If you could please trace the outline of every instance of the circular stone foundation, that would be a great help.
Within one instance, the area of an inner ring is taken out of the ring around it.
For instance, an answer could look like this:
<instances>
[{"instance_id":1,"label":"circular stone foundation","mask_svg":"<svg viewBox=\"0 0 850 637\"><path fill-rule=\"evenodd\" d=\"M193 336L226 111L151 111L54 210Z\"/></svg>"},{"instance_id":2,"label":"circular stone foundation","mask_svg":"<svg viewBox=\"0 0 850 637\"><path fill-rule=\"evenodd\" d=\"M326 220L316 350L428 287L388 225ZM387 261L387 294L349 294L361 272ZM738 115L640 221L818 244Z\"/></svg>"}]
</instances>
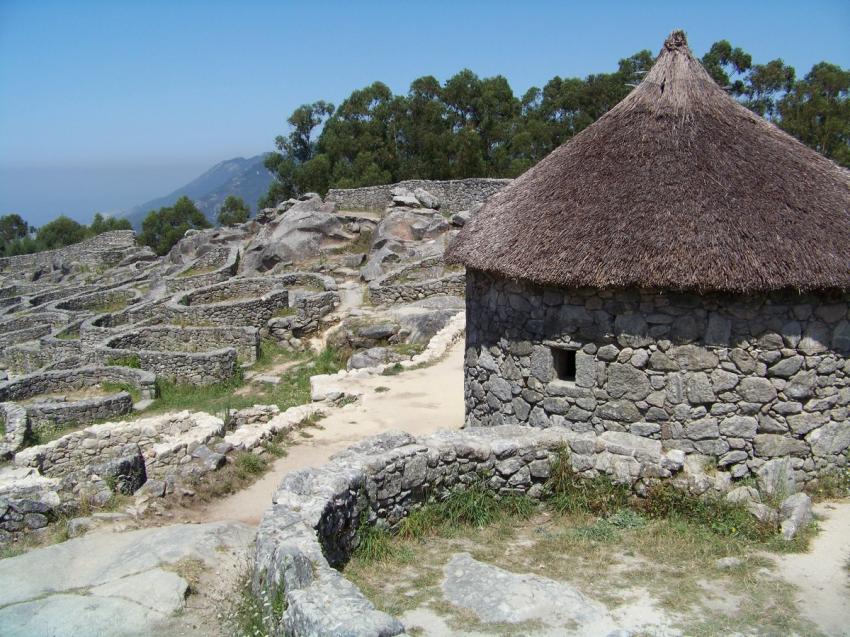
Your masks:
<instances>
[{"instance_id":1,"label":"circular stone foundation","mask_svg":"<svg viewBox=\"0 0 850 637\"><path fill-rule=\"evenodd\" d=\"M196 385L207 385L227 380L233 377L236 371L238 358L237 343L240 350L250 352L252 347L254 360L259 347L259 336L256 328L215 328L208 330L201 328L182 328L171 326L152 326L126 331L112 337L94 349L93 356L106 365L127 365L149 371L161 378L169 379L175 382ZM233 339L244 339L236 343ZM180 342L181 337L189 340Z\"/></svg>"},{"instance_id":2,"label":"circular stone foundation","mask_svg":"<svg viewBox=\"0 0 850 637\"><path fill-rule=\"evenodd\" d=\"M359 544L362 523L394 527L410 512L429 501L441 499L452 490L482 484L500 495L522 494L540 499L554 464L566 455L574 474L590 478L604 474L642 494L649 485L661 479L680 479L685 454L679 450L664 450L659 442L620 432L580 433L564 428L536 429L514 426L440 432L421 439L399 431L382 434L352 446L323 467L292 472L284 477L275 495L275 504L266 511L258 529L251 590L259 598L286 600L282 617L267 612L265 624L271 635L331 635L333 626L346 625L354 635L399 635L405 628L396 618L377 610L339 571Z\"/></svg>"},{"instance_id":3,"label":"circular stone foundation","mask_svg":"<svg viewBox=\"0 0 850 637\"><path fill-rule=\"evenodd\" d=\"M165 306L169 322L190 325L221 325L225 326L242 325L261 328L278 313L285 312L289 307L289 288L314 290L320 294L337 288L332 278L312 273L291 273L275 277L234 278L222 283L175 295Z\"/></svg>"},{"instance_id":4,"label":"circular stone foundation","mask_svg":"<svg viewBox=\"0 0 850 637\"><path fill-rule=\"evenodd\" d=\"M116 367L82 367L72 369L47 371L26 375L0 384L0 401L23 403L19 405L26 413L30 428L36 431L53 428L61 428L71 425L82 425L127 414L132 411L133 397L129 392L117 387L126 387L137 392L143 400L155 397L155 376L141 370ZM63 393L83 393L102 383L113 385L118 390L107 390L101 395L59 400L52 395ZM32 400L44 395L44 400Z\"/></svg>"},{"instance_id":5,"label":"circular stone foundation","mask_svg":"<svg viewBox=\"0 0 850 637\"><path fill-rule=\"evenodd\" d=\"M123 309L141 299L141 295L137 290L129 288L114 289L83 294L67 299L56 304L56 309L77 312L90 312L99 313L115 312Z\"/></svg>"}]
</instances>

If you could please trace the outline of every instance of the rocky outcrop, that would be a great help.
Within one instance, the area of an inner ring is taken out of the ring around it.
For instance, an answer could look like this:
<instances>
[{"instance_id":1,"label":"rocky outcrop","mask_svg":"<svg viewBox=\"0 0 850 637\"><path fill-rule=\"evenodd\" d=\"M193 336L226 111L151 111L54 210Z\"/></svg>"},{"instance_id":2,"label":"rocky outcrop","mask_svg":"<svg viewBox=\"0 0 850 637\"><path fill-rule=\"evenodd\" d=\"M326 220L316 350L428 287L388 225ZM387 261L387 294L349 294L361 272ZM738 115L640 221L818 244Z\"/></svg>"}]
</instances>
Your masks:
<instances>
[{"instance_id":1,"label":"rocky outcrop","mask_svg":"<svg viewBox=\"0 0 850 637\"><path fill-rule=\"evenodd\" d=\"M276 215L266 224L262 226L252 240L246 245L239 270L242 273L255 273L268 271L279 265L287 265L318 257L323 249L354 237L345 231L340 220L335 214L335 205L331 203L324 204L319 196L315 195L298 203Z\"/></svg>"}]
</instances>

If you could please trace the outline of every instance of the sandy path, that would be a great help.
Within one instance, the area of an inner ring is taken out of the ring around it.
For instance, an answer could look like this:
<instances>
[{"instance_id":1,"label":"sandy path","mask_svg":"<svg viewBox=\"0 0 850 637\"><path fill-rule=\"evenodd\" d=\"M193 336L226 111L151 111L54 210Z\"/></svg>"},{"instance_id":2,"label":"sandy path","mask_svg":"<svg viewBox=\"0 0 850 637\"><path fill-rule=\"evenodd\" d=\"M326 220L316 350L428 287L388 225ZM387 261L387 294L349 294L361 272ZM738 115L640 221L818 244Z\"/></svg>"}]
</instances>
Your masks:
<instances>
[{"instance_id":1,"label":"sandy path","mask_svg":"<svg viewBox=\"0 0 850 637\"><path fill-rule=\"evenodd\" d=\"M364 393L358 402L333 411L319 423L322 429L309 429L312 438L301 438L297 433L287 456L276 461L269 472L251 486L233 495L212 503L198 512L197 521L230 520L257 525L263 512L270 506L273 494L283 475L290 471L325 463L331 455L366 437L390 430L402 430L416 435L425 434L441 429L457 429L462 425L464 416L463 385L463 363L464 347L462 341L452 346L444 360L425 368L404 372L395 376L376 376L365 379L347 381L346 386ZM387 387L390 391L376 392L376 387Z\"/></svg>"},{"instance_id":2,"label":"sandy path","mask_svg":"<svg viewBox=\"0 0 850 637\"><path fill-rule=\"evenodd\" d=\"M806 553L784 555L776 559L778 573L789 582L799 587L800 591L796 601L801 613L819 627L823 632L832 637L850 637L850 573L846 568L850 555L850 500L845 499L816 505L813 511L823 518L819 521L820 531L813 539L810 551Z\"/></svg>"}]
</instances>

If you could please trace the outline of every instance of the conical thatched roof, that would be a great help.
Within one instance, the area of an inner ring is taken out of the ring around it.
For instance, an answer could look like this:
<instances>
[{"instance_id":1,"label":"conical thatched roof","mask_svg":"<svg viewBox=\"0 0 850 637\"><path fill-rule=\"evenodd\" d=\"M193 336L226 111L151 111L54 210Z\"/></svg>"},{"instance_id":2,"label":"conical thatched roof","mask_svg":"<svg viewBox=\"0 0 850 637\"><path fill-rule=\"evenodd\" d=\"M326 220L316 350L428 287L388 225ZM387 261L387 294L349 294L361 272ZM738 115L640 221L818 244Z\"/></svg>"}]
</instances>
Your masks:
<instances>
[{"instance_id":1,"label":"conical thatched roof","mask_svg":"<svg viewBox=\"0 0 850 637\"><path fill-rule=\"evenodd\" d=\"M670 34L651 72L633 92L598 121L552 153L489 200L460 233L446 255L450 261L510 278L563 287L641 287L655 289L750 292L789 288L800 290L850 288L850 179L847 172L739 104L716 85L690 51L682 31Z\"/></svg>"}]
</instances>

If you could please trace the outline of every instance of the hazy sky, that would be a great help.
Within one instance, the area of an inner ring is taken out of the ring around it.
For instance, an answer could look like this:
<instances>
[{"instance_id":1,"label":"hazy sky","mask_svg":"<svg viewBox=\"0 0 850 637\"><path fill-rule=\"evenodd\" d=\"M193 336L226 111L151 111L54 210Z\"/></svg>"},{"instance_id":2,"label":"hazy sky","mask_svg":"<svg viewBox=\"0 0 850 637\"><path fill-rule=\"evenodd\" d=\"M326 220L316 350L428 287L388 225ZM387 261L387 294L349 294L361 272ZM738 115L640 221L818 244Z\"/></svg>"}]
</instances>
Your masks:
<instances>
[{"instance_id":1,"label":"hazy sky","mask_svg":"<svg viewBox=\"0 0 850 637\"><path fill-rule=\"evenodd\" d=\"M64 213L88 222L93 212L124 209L174 189L221 160L271 150L273 137L285 130L285 119L297 105L322 98L337 103L354 89L381 79L397 92L406 90L411 80L427 73L444 80L465 66L482 76L505 74L517 94L556 75L577 76L614 70L618 60L646 47L656 53L669 30L684 27L694 52L701 56L713 41L724 38L752 53L755 63L781 57L802 75L821 59L850 67L850 5L849 1L693 2L619 2L453 1L235 2L176 0L162 1L0 0L0 214L17 211L36 225Z\"/></svg>"}]
</instances>

